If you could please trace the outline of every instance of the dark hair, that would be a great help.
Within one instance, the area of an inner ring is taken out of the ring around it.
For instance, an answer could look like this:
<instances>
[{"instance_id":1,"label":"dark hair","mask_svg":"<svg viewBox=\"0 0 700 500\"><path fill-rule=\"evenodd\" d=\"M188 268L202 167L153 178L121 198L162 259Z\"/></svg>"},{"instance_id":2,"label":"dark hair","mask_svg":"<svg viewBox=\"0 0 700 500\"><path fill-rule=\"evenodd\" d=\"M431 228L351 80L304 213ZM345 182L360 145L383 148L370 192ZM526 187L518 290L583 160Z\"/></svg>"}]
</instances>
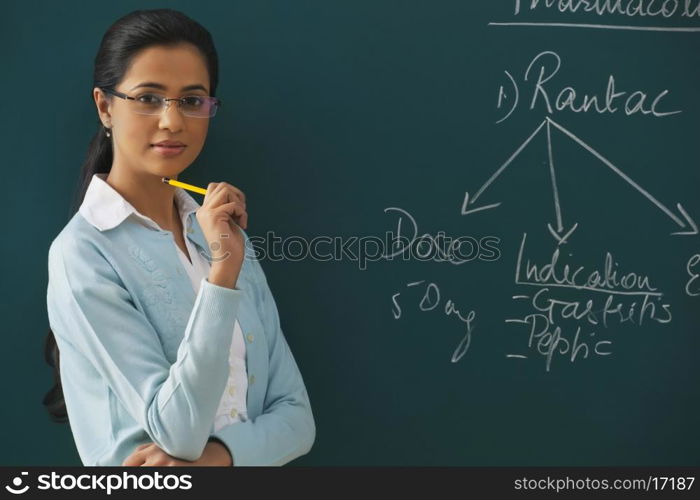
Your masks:
<instances>
[{"instance_id":1,"label":"dark hair","mask_svg":"<svg viewBox=\"0 0 700 500\"><path fill-rule=\"evenodd\" d=\"M133 59L141 50L154 46L172 46L182 43L189 43L197 47L205 59L209 74L210 84L210 95L215 97L218 80L218 56L210 33L198 23L181 12L171 9L136 10L117 20L104 34L94 61L93 86L90 90L91 94L94 87L105 87L114 88L121 82ZM113 160L112 139L108 137L102 124L98 122L98 129L90 142L81 170L80 181L74 198L70 217L74 216L83 200L93 175L97 173L109 173ZM44 347L44 359L54 370L54 384L44 397L42 401L47 410L52 421L62 423L68 422L68 418L60 378L59 350L52 330L49 328ZM112 99L111 94L106 94L106 99Z\"/></svg>"}]
</instances>

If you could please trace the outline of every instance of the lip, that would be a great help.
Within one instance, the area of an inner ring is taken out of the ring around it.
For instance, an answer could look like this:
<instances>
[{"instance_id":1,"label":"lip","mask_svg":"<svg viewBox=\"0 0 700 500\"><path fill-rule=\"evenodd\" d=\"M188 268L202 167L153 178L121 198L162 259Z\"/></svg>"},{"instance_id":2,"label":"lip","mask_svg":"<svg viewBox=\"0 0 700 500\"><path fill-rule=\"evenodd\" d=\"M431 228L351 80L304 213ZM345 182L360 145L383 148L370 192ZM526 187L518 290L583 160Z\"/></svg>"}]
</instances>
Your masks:
<instances>
[{"instance_id":1,"label":"lip","mask_svg":"<svg viewBox=\"0 0 700 500\"><path fill-rule=\"evenodd\" d=\"M165 140L157 143L151 144L153 146L186 146L185 144L180 141L169 140Z\"/></svg>"},{"instance_id":2,"label":"lip","mask_svg":"<svg viewBox=\"0 0 700 500\"><path fill-rule=\"evenodd\" d=\"M163 146L159 144L151 145L155 152L163 156L168 157L176 156L182 153L186 149L186 145L174 146Z\"/></svg>"}]
</instances>

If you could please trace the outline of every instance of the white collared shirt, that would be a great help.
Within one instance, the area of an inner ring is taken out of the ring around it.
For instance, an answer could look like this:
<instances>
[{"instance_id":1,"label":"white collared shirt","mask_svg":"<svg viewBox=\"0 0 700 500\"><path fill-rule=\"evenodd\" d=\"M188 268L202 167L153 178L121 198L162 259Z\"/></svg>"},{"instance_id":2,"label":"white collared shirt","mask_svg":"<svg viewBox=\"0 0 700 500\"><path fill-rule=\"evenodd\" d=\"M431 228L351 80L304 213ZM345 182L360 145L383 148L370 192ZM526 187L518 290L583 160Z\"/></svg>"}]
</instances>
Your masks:
<instances>
[{"instance_id":1,"label":"white collared shirt","mask_svg":"<svg viewBox=\"0 0 700 500\"><path fill-rule=\"evenodd\" d=\"M111 186L106 181L107 173L99 173L93 175L79 210L85 219L101 231L114 227L130 216L147 227L160 231L162 230L158 224L148 217L141 214ZM235 321L229 361L230 368L228 381L216 414L214 425L215 431L235 422L247 420L246 400L248 381L245 357L246 349L239 323ZM178 255L192 283L196 295L203 279L209 275L210 263L206 256L200 254L185 232L191 232L188 215L201 206L183 189L175 186L175 202L183 225L183 237L192 263L187 257L173 239L172 244L176 247Z\"/></svg>"}]
</instances>

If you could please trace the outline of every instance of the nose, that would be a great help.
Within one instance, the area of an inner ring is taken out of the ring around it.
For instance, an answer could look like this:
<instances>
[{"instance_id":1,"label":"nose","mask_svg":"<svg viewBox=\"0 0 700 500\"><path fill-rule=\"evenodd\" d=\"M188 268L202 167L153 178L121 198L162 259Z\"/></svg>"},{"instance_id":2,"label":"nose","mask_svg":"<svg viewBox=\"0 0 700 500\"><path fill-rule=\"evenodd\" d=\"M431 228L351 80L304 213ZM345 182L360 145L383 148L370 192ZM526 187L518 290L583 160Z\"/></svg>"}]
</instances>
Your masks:
<instances>
[{"instance_id":1,"label":"nose","mask_svg":"<svg viewBox=\"0 0 700 500\"><path fill-rule=\"evenodd\" d=\"M183 125L184 120L176 101L166 101L165 108L161 113L159 123L160 128L164 129L168 129L172 132L177 132L181 130Z\"/></svg>"}]
</instances>

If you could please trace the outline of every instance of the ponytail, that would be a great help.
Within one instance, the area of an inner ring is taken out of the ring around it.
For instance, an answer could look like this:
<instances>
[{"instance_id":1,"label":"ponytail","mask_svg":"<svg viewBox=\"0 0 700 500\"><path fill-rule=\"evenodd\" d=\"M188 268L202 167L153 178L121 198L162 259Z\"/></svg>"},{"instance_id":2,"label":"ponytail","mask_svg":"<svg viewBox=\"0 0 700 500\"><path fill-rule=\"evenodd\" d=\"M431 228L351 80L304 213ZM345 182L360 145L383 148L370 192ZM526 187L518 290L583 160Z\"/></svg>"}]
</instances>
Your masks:
<instances>
[{"instance_id":1,"label":"ponytail","mask_svg":"<svg viewBox=\"0 0 700 500\"><path fill-rule=\"evenodd\" d=\"M111 138L106 136L106 130L101 126L89 144L85 160L82 166L77 196L74 200L71 211L71 217L77 212L94 173L108 173L111 168L113 156ZM52 329L49 327L44 344L44 357L47 364L53 368L53 385L45 395L42 402L46 408L52 421L58 423L68 423L68 417L65 404L60 377L60 363L59 350Z\"/></svg>"}]
</instances>

